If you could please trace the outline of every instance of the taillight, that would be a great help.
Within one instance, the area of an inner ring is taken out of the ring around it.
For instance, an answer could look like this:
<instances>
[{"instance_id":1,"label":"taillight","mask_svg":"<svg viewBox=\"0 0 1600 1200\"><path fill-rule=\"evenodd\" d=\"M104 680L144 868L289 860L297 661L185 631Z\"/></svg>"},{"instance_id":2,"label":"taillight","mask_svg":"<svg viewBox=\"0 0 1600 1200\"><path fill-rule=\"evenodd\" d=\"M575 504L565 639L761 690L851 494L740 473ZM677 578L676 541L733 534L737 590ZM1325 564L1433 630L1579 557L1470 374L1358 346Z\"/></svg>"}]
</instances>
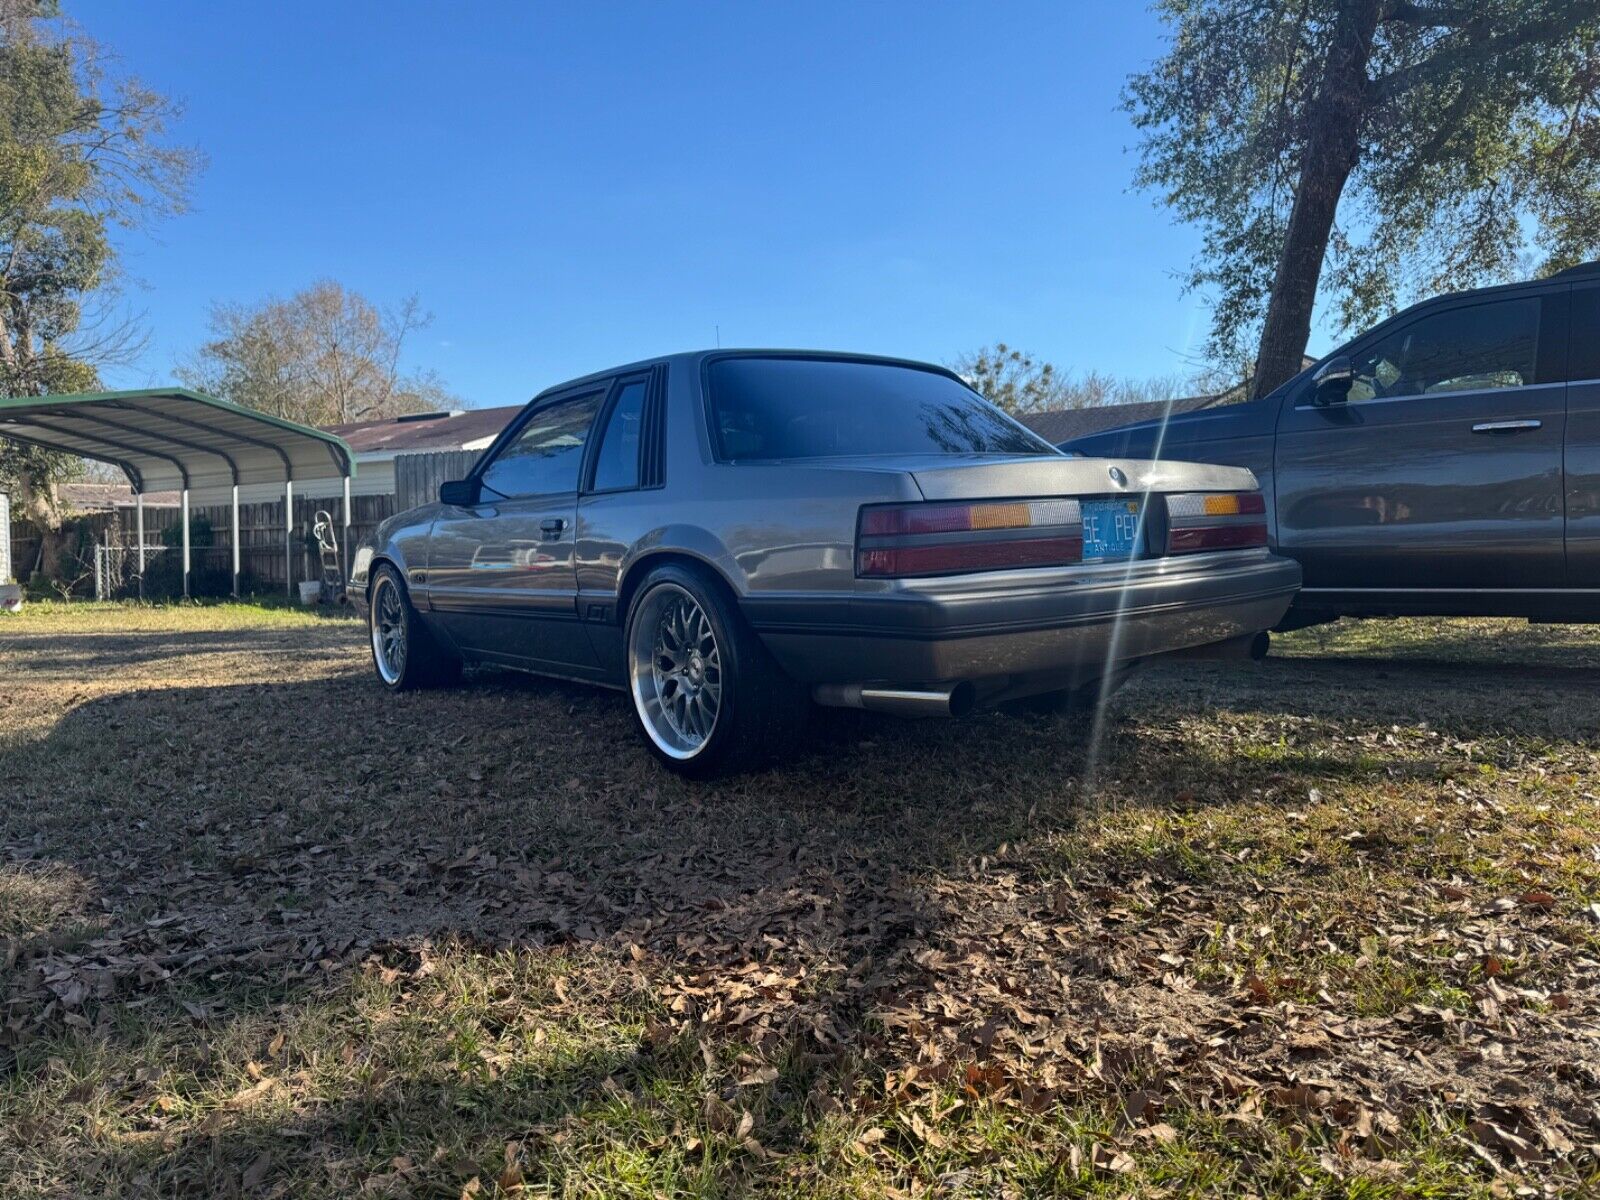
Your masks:
<instances>
[{"instance_id":1,"label":"taillight","mask_svg":"<svg viewBox=\"0 0 1600 1200\"><path fill-rule=\"evenodd\" d=\"M1234 493L1188 493L1168 495L1166 499L1169 526L1167 552L1174 554L1265 546L1269 543L1264 496L1258 492Z\"/></svg>"},{"instance_id":2,"label":"taillight","mask_svg":"<svg viewBox=\"0 0 1600 1200\"><path fill-rule=\"evenodd\" d=\"M862 507L858 526L857 571L860 576L899 577L1072 564L1081 562L1083 546L1082 520L1078 502L1070 498L960 504L918 503Z\"/></svg>"}]
</instances>

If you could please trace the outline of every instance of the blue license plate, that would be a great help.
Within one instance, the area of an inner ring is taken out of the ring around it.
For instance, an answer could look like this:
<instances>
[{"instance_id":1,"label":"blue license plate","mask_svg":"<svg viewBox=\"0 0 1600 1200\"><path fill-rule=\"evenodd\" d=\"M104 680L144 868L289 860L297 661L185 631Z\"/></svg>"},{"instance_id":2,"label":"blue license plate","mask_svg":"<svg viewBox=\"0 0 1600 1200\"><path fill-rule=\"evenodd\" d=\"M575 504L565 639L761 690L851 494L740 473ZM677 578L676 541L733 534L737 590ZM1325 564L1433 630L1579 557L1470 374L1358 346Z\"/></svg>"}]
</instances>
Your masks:
<instances>
[{"instance_id":1,"label":"blue license plate","mask_svg":"<svg viewBox=\"0 0 1600 1200\"><path fill-rule=\"evenodd\" d=\"M1083 535L1083 562L1132 558L1138 544L1140 521L1140 501L1136 499L1104 499L1080 501Z\"/></svg>"}]
</instances>

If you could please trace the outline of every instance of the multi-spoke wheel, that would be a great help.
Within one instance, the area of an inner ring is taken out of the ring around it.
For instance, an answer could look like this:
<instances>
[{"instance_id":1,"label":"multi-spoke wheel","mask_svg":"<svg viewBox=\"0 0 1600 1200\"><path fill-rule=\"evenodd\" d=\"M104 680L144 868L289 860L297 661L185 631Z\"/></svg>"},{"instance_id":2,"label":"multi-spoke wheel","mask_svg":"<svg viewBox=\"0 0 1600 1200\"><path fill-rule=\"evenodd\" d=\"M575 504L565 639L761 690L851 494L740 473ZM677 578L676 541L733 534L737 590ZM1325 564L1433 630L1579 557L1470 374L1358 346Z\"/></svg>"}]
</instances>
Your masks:
<instances>
[{"instance_id":1,"label":"multi-spoke wheel","mask_svg":"<svg viewBox=\"0 0 1600 1200\"><path fill-rule=\"evenodd\" d=\"M396 686L404 675L406 662L406 616L404 611L405 601L396 582L388 572L381 572L372 592L371 634L374 663L380 678L390 686Z\"/></svg>"},{"instance_id":2,"label":"multi-spoke wheel","mask_svg":"<svg viewBox=\"0 0 1600 1200\"><path fill-rule=\"evenodd\" d=\"M631 658L634 664L634 693L646 730L664 754L688 758L700 750L714 731L721 705L722 673L720 650L708 616L692 595L677 583L663 583L652 589L637 615L632 634Z\"/></svg>"},{"instance_id":3,"label":"multi-spoke wheel","mask_svg":"<svg viewBox=\"0 0 1600 1200\"><path fill-rule=\"evenodd\" d=\"M397 571L385 564L375 572L370 593L370 636L375 670L382 682L393 691L449 683L459 677L461 668L460 658L439 642L421 623L411 605Z\"/></svg>"},{"instance_id":4,"label":"multi-spoke wheel","mask_svg":"<svg viewBox=\"0 0 1600 1200\"><path fill-rule=\"evenodd\" d=\"M652 752L674 769L701 777L781 753L804 727L810 706L802 690L779 669L757 637L745 626L722 585L700 569L671 562L653 570L636 591L627 617L626 636L629 682L639 725Z\"/></svg>"}]
</instances>

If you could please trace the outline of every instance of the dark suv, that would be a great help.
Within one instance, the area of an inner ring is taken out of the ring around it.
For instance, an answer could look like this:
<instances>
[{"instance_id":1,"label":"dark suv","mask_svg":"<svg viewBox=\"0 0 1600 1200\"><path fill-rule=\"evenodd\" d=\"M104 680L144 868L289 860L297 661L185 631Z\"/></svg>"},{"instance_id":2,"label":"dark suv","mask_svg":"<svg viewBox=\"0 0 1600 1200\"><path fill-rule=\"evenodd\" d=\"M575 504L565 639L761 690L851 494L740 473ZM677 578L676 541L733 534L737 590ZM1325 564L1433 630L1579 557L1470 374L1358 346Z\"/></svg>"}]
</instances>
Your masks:
<instances>
[{"instance_id":1,"label":"dark suv","mask_svg":"<svg viewBox=\"0 0 1600 1200\"><path fill-rule=\"evenodd\" d=\"M1539 620L1600 622L1600 265L1599 261L1572 268L1544 280L1446 295L1415 305L1375 327L1258 401L1202 409L1082 437L1061 447L1088 455L1157 458L1245 466L1256 474L1268 499L1272 547L1302 564L1305 585L1285 623L1288 628L1343 615L1423 614L1520 616Z\"/></svg>"}]
</instances>

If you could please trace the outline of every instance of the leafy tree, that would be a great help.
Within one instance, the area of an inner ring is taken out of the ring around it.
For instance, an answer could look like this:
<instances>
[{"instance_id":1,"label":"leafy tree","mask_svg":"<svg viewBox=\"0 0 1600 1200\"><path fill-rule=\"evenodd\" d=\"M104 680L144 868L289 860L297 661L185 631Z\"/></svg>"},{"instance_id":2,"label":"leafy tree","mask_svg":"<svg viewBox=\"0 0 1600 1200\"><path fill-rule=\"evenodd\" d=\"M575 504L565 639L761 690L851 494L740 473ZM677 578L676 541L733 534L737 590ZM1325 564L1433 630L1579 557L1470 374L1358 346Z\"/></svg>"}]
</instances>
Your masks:
<instances>
[{"instance_id":1,"label":"leafy tree","mask_svg":"<svg viewBox=\"0 0 1600 1200\"><path fill-rule=\"evenodd\" d=\"M214 335L177 374L192 386L229 401L288 419L315 425L345 423L434 410L460 403L433 373L401 374L400 359L407 336L426 327L431 319L412 296L393 309L383 310L364 296L333 281L320 281L286 299L271 298L256 305L219 304L212 309L211 324Z\"/></svg>"},{"instance_id":2,"label":"leafy tree","mask_svg":"<svg viewBox=\"0 0 1600 1200\"><path fill-rule=\"evenodd\" d=\"M135 331L95 307L105 302L115 270L111 228L137 226L180 210L198 158L192 151L163 143L174 105L132 79L108 77L99 48L61 22L57 6L44 0L0 0L0 393L15 396L85 390L98 386L97 368L126 354L136 339ZM14 512L41 532L44 564L48 566L62 521L56 483L79 468L78 459L0 439L0 484L15 496Z\"/></svg>"},{"instance_id":3,"label":"leafy tree","mask_svg":"<svg viewBox=\"0 0 1600 1200\"><path fill-rule=\"evenodd\" d=\"M1130 81L1124 100L1143 139L1137 181L1205 234L1187 282L1216 294L1211 348L1220 359L1242 360L1255 332L1255 392L1261 395L1298 372L1324 272L1335 321L1345 330L1368 322L1409 297L1523 275L1530 244L1547 271L1596 255L1600 235L1600 4L1580 0L1158 0L1173 35L1164 58Z\"/></svg>"}]
</instances>

